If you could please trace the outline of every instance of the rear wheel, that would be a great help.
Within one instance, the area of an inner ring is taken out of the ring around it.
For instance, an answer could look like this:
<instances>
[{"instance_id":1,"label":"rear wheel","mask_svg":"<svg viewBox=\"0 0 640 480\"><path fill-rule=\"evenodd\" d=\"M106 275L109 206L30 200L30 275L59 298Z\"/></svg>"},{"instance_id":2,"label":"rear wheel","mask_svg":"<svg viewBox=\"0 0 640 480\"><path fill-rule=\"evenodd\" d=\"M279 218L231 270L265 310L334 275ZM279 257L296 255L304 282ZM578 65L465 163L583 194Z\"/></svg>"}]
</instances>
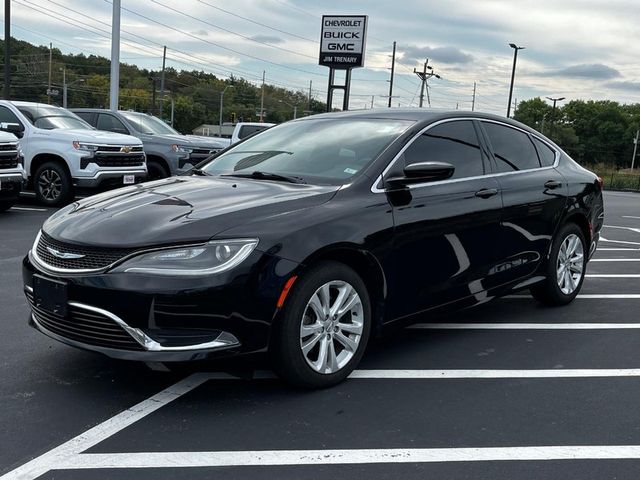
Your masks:
<instances>
[{"instance_id":1,"label":"rear wheel","mask_svg":"<svg viewBox=\"0 0 640 480\"><path fill-rule=\"evenodd\" d=\"M355 368L364 354L371 327L371 312L369 296L364 282L354 271L345 265L335 262L322 262L312 268L296 282L287 299L282 320L276 327L274 343L272 347L277 373L292 384L309 388L322 388L334 385L345 379Z\"/></svg>"},{"instance_id":2,"label":"rear wheel","mask_svg":"<svg viewBox=\"0 0 640 480\"><path fill-rule=\"evenodd\" d=\"M549 305L564 305L570 303L578 294L582 286L586 268L586 245L583 233L576 224L571 223L562 227L554 239L546 269L546 280L531 288L532 295L542 303Z\"/></svg>"},{"instance_id":3,"label":"rear wheel","mask_svg":"<svg viewBox=\"0 0 640 480\"><path fill-rule=\"evenodd\" d=\"M34 178L33 182L37 200L41 203L50 206L61 206L71 198L73 189L71 177L65 168L58 163L54 162L46 162L37 169Z\"/></svg>"},{"instance_id":4,"label":"rear wheel","mask_svg":"<svg viewBox=\"0 0 640 480\"><path fill-rule=\"evenodd\" d=\"M6 199L0 200L0 212L3 212L9 210L16 202L17 204L17 198L13 199Z\"/></svg>"}]
</instances>

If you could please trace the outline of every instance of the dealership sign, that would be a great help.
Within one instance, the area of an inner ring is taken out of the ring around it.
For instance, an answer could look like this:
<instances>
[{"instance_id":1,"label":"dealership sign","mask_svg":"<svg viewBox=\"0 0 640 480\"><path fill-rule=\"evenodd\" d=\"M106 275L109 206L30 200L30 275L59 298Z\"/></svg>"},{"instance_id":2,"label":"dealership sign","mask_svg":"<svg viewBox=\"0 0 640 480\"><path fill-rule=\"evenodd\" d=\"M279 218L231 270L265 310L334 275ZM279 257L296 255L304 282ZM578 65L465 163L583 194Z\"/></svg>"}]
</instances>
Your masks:
<instances>
[{"instance_id":1,"label":"dealership sign","mask_svg":"<svg viewBox=\"0 0 640 480\"><path fill-rule=\"evenodd\" d=\"M349 69L363 66L366 40L367 16L363 15L326 16L322 16L322 27L320 51L319 64L335 69Z\"/></svg>"}]
</instances>

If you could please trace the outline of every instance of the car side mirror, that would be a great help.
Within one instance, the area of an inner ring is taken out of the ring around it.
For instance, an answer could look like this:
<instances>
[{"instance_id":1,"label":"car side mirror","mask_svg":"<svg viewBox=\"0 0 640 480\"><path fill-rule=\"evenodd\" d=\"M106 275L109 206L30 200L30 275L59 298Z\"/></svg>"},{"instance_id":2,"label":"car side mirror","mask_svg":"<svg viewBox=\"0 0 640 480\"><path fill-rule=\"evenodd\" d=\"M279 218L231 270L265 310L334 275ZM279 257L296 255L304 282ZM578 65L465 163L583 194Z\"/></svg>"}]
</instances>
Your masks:
<instances>
[{"instance_id":1,"label":"car side mirror","mask_svg":"<svg viewBox=\"0 0 640 480\"><path fill-rule=\"evenodd\" d=\"M392 188L397 188L406 186L411 184L431 182L450 178L453 174L455 170L454 166L448 163L442 162L418 162L406 166L403 170L403 175L392 177L385 179L385 183Z\"/></svg>"},{"instance_id":2,"label":"car side mirror","mask_svg":"<svg viewBox=\"0 0 640 480\"><path fill-rule=\"evenodd\" d=\"M22 138L24 133L24 126L18 123L8 123L2 122L0 125L0 130L10 133L14 134L18 138Z\"/></svg>"}]
</instances>

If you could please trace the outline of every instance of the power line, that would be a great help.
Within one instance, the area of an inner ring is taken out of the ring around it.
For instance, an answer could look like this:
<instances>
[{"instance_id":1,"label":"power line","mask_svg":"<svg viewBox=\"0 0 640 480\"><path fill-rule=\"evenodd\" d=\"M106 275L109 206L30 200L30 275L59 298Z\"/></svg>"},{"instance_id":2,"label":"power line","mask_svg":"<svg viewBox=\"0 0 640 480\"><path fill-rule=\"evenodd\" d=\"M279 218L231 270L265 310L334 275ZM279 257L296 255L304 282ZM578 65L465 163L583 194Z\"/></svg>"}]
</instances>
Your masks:
<instances>
[{"instance_id":1,"label":"power line","mask_svg":"<svg viewBox=\"0 0 640 480\"><path fill-rule=\"evenodd\" d=\"M290 32L274 27L268 25L251 19L232 12L206 2L203 0L197 0L201 3L219 11L226 13L233 16L247 21L257 25L262 26L271 30L304 40L317 44L317 40L315 40Z\"/></svg>"}]
</instances>

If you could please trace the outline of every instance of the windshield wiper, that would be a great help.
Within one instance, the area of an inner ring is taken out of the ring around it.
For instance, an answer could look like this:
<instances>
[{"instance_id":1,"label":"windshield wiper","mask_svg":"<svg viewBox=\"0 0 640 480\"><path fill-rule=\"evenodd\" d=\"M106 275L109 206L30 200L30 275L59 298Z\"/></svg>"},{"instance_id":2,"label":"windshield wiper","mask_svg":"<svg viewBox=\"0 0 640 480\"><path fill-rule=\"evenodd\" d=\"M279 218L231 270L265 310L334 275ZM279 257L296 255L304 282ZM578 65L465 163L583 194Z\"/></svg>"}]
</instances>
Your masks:
<instances>
[{"instance_id":1,"label":"windshield wiper","mask_svg":"<svg viewBox=\"0 0 640 480\"><path fill-rule=\"evenodd\" d=\"M275 173L259 171L254 171L250 173L243 173L223 174L220 176L229 177L250 178L254 179L265 180L270 180L281 181L298 184L306 184L305 180L301 177L288 175L284 175Z\"/></svg>"},{"instance_id":2,"label":"windshield wiper","mask_svg":"<svg viewBox=\"0 0 640 480\"><path fill-rule=\"evenodd\" d=\"M188 171L192 174L200 176L211 176L211 174L199 168L195 168L195 167Z\"/></svg>"}]
</instances>

